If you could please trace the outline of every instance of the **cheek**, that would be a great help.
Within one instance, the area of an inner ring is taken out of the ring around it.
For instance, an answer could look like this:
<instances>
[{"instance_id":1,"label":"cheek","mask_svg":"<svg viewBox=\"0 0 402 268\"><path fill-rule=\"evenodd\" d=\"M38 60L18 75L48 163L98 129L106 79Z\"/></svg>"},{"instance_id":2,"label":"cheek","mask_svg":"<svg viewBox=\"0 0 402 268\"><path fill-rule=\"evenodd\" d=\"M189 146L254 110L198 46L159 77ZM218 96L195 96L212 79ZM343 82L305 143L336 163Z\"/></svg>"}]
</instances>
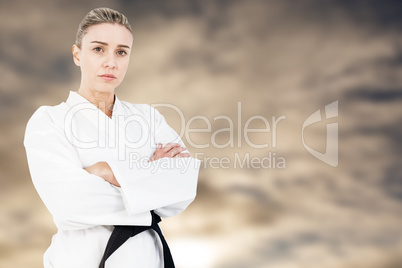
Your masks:
<instances>
[{"instance_id":1,"label":"cheek","mask_svg":"<svg viewBox=\"0 0 402 268\"><path fill-rule=\"evenodd\" d=\"M86 59L81 62L81 69L82 73L89 74L95 72L96 72L96 64L94 60L90 60Z\"/></svg>"},{"instance_id":2,"label":"cheek","mask_svg":"<svg viewBox=\"0 0 402 268\"><path fill-rule=\"evenodd\" d=\"M127 71L129 63L129 59L125 59L121 61L119 67L120 71L125 73Z\"/></svg>"}]
</instances>

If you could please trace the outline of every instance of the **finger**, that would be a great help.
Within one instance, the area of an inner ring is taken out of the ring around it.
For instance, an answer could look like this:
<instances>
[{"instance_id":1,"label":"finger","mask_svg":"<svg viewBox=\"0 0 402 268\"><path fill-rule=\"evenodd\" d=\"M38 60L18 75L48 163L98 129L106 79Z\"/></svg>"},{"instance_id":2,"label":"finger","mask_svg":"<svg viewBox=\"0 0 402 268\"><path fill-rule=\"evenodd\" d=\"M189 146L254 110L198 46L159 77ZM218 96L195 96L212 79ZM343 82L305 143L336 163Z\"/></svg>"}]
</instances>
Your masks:
<instances>
[{"instance_id":1,"label":"finger","mask_svg":"<svg viewBox=\"0 0 402 268\"><path fill-rule=\"evenodd\" d=\"M157 147L155 151L153 156L159 155L164 153L163 149L162 151L162 146L163 146L160 142L159 144L158 142Z\"/></svg>"},{"instance_id":2,"label":"finger","mask_svg":"<svg viewBox=\"0 0 402 268\"><path fill-rule=\"evenodd\" d=\"M181 153L179 154L178 154L174 157L191 157L191 154L189 153Z\"/></svg>"},{"instance_id":3,"label":"finger","mask_svg":"<svg viewBox=\"0 0 402 268\"><path fill-rule=\"evenodd\" d=\"M157 143L156 148L156 150L163 148L163 147L162 143Z\"/></svg>"},{"instance_id":4,"label":"finger","mask_svg":"<svg viewBox=\"0 0 402 268\"><path fill-rule=\"evenodd\" d=\"M178 143L169 143L167 144L163 147L163 149L168 150L169 150L176 147L180 147L182 145Z\"/></svg>"},{"instance_id":5,"label":"finger","mask_svg":"<svg viewBox=\"0 0 402 268\"><path fill-rule=\"evenodd\" d=\"M176 155L181 153L183 151L187 149L180 147L176 147L172 149L168 152L170 156L171 157L177 156Z\"/></svg>"},{"instance_id":6,"label":"finger","mask_svg":"<svg viewBox=\"0 0 402 268\"><path fill-rule=\"evenodd\" d=\"M172 149L177 147L181 147L181 144L175 143L170 143L166 144L163 148L163 151L166 152L170 151Z\"/></svg>"}]
</instances>

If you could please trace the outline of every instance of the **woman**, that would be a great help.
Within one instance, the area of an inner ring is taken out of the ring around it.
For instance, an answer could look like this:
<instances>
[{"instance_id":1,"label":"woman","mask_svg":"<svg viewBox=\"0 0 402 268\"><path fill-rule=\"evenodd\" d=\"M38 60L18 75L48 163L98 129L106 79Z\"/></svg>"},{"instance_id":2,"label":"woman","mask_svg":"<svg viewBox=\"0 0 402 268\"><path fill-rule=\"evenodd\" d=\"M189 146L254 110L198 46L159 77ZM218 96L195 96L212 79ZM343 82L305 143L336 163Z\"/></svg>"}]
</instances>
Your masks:
<instances>
[{"instance_id":1,"label":"woman","mask_svg":"<svg viewBox=\"0 0 402 268\"><path fill-rule=\"evenodd\" d=\"M119 100L115 94L116 87L122 82L128 67L133 40L132 30L125 16L109 8L98 8L89 12L80 24L72 51L75 64L81 68L81 84L77 92L70 91L67 101L55 106L42 106L33 114L27 125L24 141L32 180L40 196L52 215L58 230L44 256L44 268L92 268L105 266L114 268L135 267L156 267L173 266L165 261L169 252L157 226L158 216L166 217L176 215L185 209L195 197L199 165L199 160L192 158L173 129L169 127L161 114L146 104L132 104ZM130 228L139 234L121 235L128 228L118 226L146 226Z\"/></svg>"}]
</instances>

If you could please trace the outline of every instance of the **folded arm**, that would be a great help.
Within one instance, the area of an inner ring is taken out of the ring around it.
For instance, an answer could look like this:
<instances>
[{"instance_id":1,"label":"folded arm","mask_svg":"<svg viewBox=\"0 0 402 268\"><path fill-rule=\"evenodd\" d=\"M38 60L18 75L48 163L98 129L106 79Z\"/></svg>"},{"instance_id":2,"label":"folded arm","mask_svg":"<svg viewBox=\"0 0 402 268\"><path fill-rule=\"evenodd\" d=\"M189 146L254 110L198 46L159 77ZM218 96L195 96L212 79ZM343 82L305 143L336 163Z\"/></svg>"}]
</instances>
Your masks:
<instances>
[{"instance_id":1,"label":"folded arm","mask_svg":"<svg viewBox=\"0 0 402 268\"><path fill-rule=\"evenodd\" d=\"M155 152L149 161L154 161L166 157L191 157L190 153L185 152L183 151L188 150L177 143L170 143L164 146L160 143L159 143ZM117 187L121 187L109 165L104 161L100 161L86 168L84 168L88 173L96 175L103 178L106 181Z\"/></svg>"},{"instance_id":2,"label":"folded arm","mask_svg":"<svg viewBox=\"0 0 402 268\"><path fill-rule=\"evenodd\" d=\"M100 177L89 173L83 168L76 150L68 140L63 131L57 127L45 110L39 109L27 124L24 142L30 171L33 183L43 201L53 216L55 222L59 229L78 229L87 228L98 225L132 225L143 224L150 221L149 213L139 214L134 217L127 213L121 193Z\"/></svg>"}]
</instances>

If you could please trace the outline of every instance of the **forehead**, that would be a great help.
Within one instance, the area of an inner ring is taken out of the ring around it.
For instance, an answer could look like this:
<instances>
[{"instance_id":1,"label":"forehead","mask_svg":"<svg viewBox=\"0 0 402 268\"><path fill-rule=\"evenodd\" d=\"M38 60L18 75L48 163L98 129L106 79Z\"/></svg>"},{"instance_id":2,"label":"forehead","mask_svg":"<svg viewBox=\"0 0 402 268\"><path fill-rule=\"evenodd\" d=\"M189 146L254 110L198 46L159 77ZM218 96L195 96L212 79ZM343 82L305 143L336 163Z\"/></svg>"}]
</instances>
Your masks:
<instances>
[{"instance_id":1,"label":"forehead","mask_svg":"<svg viewBox=\"0 0 402 268\"><path fill-rule=\"evenodd\" d=\"M82 40L82 44L88 44L94 41L99 41L107 43L112 46L117 44L122 45L131 46L133 39L131 32L124 26L119 24L105 23L100 23L102 24L97 24L89 27L86 32Z\"/></svg>"}]
</instances>

